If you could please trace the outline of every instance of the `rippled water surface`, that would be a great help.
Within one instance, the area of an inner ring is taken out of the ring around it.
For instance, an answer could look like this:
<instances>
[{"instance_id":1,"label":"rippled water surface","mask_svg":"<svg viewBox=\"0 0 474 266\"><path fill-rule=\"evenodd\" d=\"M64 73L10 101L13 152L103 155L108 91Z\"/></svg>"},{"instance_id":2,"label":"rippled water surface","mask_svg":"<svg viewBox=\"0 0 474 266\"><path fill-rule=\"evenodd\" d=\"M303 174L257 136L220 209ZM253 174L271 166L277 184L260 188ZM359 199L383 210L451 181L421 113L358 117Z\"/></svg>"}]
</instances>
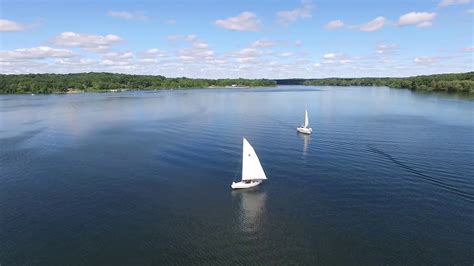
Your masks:
<instances>
[{"instance_id":1,"label":"rippled water surface","mask_svg":"<svg viewBox=\"0 0 474 266\"><path fill-rule=\"evenodd\" d=\"M0 95L0 265L71 265L232 264L364 264L445 264L472 265L474 254L474 103L460 98L436 95L423 95L404 90L356 87L286 87L250 89L208 89L66 95ZM231 191L230 182L239 177L243 135L255 147L269 180L253 191ZM297 135L295 128L302 123L305 104L308 108L313 136Z\"/></svg>"}]
</instances>

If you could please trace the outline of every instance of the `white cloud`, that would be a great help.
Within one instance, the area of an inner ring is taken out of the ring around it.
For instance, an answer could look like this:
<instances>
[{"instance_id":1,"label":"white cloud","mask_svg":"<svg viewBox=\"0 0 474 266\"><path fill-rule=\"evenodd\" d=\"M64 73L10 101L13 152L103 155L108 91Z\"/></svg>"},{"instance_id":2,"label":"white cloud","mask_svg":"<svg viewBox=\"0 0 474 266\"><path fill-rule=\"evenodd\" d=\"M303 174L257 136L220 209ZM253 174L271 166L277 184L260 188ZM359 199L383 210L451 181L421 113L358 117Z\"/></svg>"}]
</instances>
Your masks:
<instances>
[{"instance_id":1,"label":"white cloud","mask_svg":"<svg viewBox=\"0 0 474 266\"><path fill-rule=\"evenodd\" d=\"M294 22L298 19L307 19L312 17L312 14L311 14L313 7L312 1L308 0L303 0L301 6L295 9L291 10L281 11L277 12L277 16L278 22L286 26L293 22Z\"/></svg>"},{"instance_id":2,"label":"white cloud","mask_svg":"<svg viewBox=\"0 0 474 266\"><path fill-rule=\"evenodd\" d=\"M257 15L249 11L245 11L235 17L231 17L226 19L220 19L215 21L215 25L229 30L238 31L259 31L261 27L261 22Z\"/></svg>"},{"instance_id":3,"label":"white cloud","mask_svg":"<svg viewBox=\"0 0 474 266\"><path fill-rule=\"evenodd\" d=\"M380 16L373 19L373 20L359 26L358 27L361 31L370 32L377 31L381 29L385 24L386 22L386 18L382 16Z\"/></svg>"},{"instance_id":4,"label":"white cloud","mask_svg":"<svg viewBox=\"0 0 474 266\"><path fill-rule=\"evenodd\" d=\"M193 47L197 49L201 50L205 49L204 50L209 48L209 45L205 42L201 41L197 41L193 43Z\"/></svg>"},{"instance_id":5,"label":"white cloud","mask_svg":"<svg viewBox=\"0 0 474 266\"><path fill-rule=\"evenodd\" d=\"M148 18L144 13L143 11L135 11L131 12L127 11L109 11L107 15L111 17L119 18L129 20L147 20Z\"/></svg>"},{"instance_id":6,"label":"white cloud","mask_svg":"<svg viewBox=\"0 0 474 266\"><path fill-rule=\"evenodd\" d=\"M190 62L194 62L196 63L203 60L210 60L214 59L215 52L211 50L208 43L203 40L199 39L197 35L193 34L188 35L176 35L167 37L169 41L174 42L183 42L187 47L180 49L176 51L177 58L182 61ZM160 51L156 51L157 54L160 54ZM164 56L162 52L161 53L164 57L166 54ZM150 50L147 52L151 52Z\"/></svg>"},{"instance_id":7,"label":"white cloud","mask_svg":"<svg viewBox=\"0 0 474 266\"><path fill-rule=\"evenodd\" d=\"M0 32L14 32L23 31L27 29L27 26L24 25L17 22L5 19L0 19Z\"/></svg>"},{"instance_id":8,"label":"white cloud","mask_svg":"<svg viewBox=\"0 0 474 266\"><path fill-rule=\"evenodd\" d=\"M376 49L376 53L380 54L384 54L393 52L399 49L399 46L396 44L388 44L382 43L378 45Z\"/></svg>"},{"instance_id":9,"label":"white cloud","mask_svg":"<svg viewBox=\"0 0 474 266\"><path fill-rule=\"evenodd\" d=\"M74 56L74 54L72 51L65 49L57 49L44 46L39 47L31 48L25 48L17 49L9 51L0 51L0 61L10 61L26 59L36 59L59 58L66 58Z\"/></svg>"},{"instance_id":10,"label":"white cloud","mask_svg":"<svg viewBox=\"0 0 474 266\"><path fill-rule=\"evenodd\" d=\"M253 62L257 62L256 60L265 56L269 56L273 54L273 52L272 51L264 50L260 50L256 48L252 47L248 47L237 51L230 54L230 56L235 58L236 61L241 63L246 62L246 63Z\"/></svg>"},{"instance_id":11,"label":"white cloud","mask_svg":"<svg viewBox=\"0 0 474 266\"><path fill-rule=\"evenodd\" d=\"M297 47L301 47L302 43L302 41L300 40L296 40L295 42L294 40L294 45Z\"/></svg>"},{"instance_id":12,"label":"white cloud","mask_svg":"<svg viewBox=\"0 0 474 266\"><path fill-rule=\"evenodd\" d=\"M174 19L169 19L165 21L166 24L170 25L174 25L178 22Z\"/></svg>"},{"instance_id":13,"label":"white cloud","mask_svg":"<svg viewBox=\"0 0 474 266\"><path fill-rule=\"evenodd\" d=\"M139 64L148 65L153 65L161 63L158 61L160 60L148 58L143 58L145 59L139 59L138 62Z\"/></svg>"},{"instance_id":14,"label":"white cloud","mask_svg":"<svg viewBox=\"0 0 474 266\"><path fill-rule=\"evenodd\" d=\"M437 15L436 13L432 12L431 13L427 12L411 12L400 16L398 23L401 26L417 24L417 27L428 27L432 25L432 21Z\"/></svg>"},{"instance_id":15,"label":"white cloud","mask_svg":"<svg viewBox=\"0 0 474 266\"><path fill-rule=\"evenodd\" d=\"M323 55L323 59L322 63L325 64L348 64L353 62L353 60L347 56L341 53L327 53Z\"/></svg>"},{"instance_id":16,"label":"white cloud","mask_svg":"<svg viewBox=\"0 0 474 266\"><path fill-rule=\"evenodd\" d=\"M430 21L425 21L417 25L416 26L416 27L421 28L425 28L430 27L434 24Z\"/></svg>"},{"instance_id":17,"label":"white cloud","mask_svg":"<svg viewBox=\"0 0 474 266\"><path fill-rule=\"evenodd\" d=\"M169 41L174 42L183 42L189 47L180 49L177 52L179 60L185 61L204 60L209 60L213 59L214 51L210 50L208 43L200 39L194 34L187 35L176 35L167 37ZM151 52L150 50L147 52Z\"/></svg>"},{"instance_id":18,"label":"white cloud","mask_svg":"<svg viewBox=\"0 0 474 266\"><path fill-rule=\"evenodd\" d=\"M239 50L236 54L241 57L255 57L259 56L264 55L264 52L261 51L257 49L253 48L245 48L240 50Z\"/></svg>"},{"instance_id":19,"label":"white cloud","mask_svg":"<svg viewBox=\"0 0 474 266\"><path fill-rule=\"evenodd\" d=\"M198 37L194 34L191 34L187 35L175 35L167 36L167 40L171 42L180 42L178 41L192 42L196 40L197 38Z\"/></svg>"},{"instance_id":20,"label":"white cloud","mask_svg":"<svg viewBox=\"0 0 474 266\"><path fill-rule=\"evenodd\" d=\"M337 55L333 53L326 53L328 54L324 54L323 57L325 59L335 59Z\"/></svg>"},{"instance_id":21,"label":"white cloud","mask_svg":"<svg viewBox=\"0 0 474 266\"><path fill-rule=\"evenodd\" d=\"M437 5L440 7L444 7L452 5L465 4L466 4L470 3L470 0L443 0Z\"/></svg>"},{"instance_id":22,"label":"white cloud","mask_svg":"<svg viewBox=\"0 0 474 266\"><path fill-rule=\"evenodd\" d=\"M461 50L464 52L474 52L474 46L469 46L471 47L467 47Z\"/></svg>"},{"instance_id":23,"label":"white cloud","mask_svg":"<svg viewBox=\"0 0 474 266\"><path fill-rule=\"evenodd\" d=\"M469 8L466 12L470 14L474 14L474 10L472 7L470 10Z\"/></svg>"},{"instance_id":24,"label":"white cloud","mask_svg":"<svg viewBox=\"0 0 474 266\"><path fill-rule=\"evenodd\" d=\"M261 48L272 47L276 45L276 42L266 39L261 39L256 41L251 44L251 47L256 48Z\"/></svg>"},{"instance_id":25,"label":"white cloud","mask_svg":"<svg viewBox=\"0 0 474 266\"><path fill-rule=\"evenodd\" d=\"M86 59L80 58L82 59L59 59L54 62L57 64L69 66L87 66L96 64L98 62L95 60L90 59Z\"/></svg>"},{"instance_id":26,"label":"white cloud","mask_svg":"<svg viewBox=\"0 0 474 266\"><path fill-rule=\"evenodd\" d=\"M130 59L134 57L133 53L131 52L110 52L102 55L102 57L103 59L116 60Z\"/></svg>"},{"instance_id":27,"label":"white cloud","mask_svg":"<svg viewBox=\"0 0 474 266\"><path fill-rule=\"evenodd\" d=\"M439 58L435 57L431 57L423 56L421 57L417 57L412 60L416 63L423 64L431 64L435 63L439 61Z\"/></svg>"},{"instance_id":28,"label":"white cloud","mask_svg":"<svg viewBox=\"0 0 474 266\"><path fill-rule=\"evenodd\" d=\"M332 21L331 21L324 27L328 29L333 29L340 28L344 26L344 22L340 20L334 20Z\"/></svg>"},{"instance_id":29,"label":"white cloud","mask_svg":"<svg viewBox=\"0 0 474 266\"><path fill-rule=\"evenodd\" d=\"M292 52L282 52L284 53L280 53L279 56L282 57L290 57L294 55L294 53Z\"/></svg>"},{"instance_id":30,"label":"white cloud","mask_svg":"<svg viewBox=\"0 0 474 266\"><path fill-rule=\"evenodd\" d=\"M103 59L100 63L101 65L110 66L129 66L133 64L133 62L132 61L124 60L123 61L117 60L107 59Z\"/></svg>"},{"instance_id":31,"label":"white cloud","mask_svg":"<svg viewBox=\"0 0 474 266\"><path fill-rule=\"evenodd\" d=\"M53 43L57 45L69 47L78 47L89 50L96 51L100 51L98 52L109 50L110 46L118 43L123 41L119 36L110 34L104 36L98 35L86 34L70 32L64 32L57 36L53 39Z\"/></svg>"},{"instance_id":32,"label":"white cloud","mask_svg":"<svg viewBox=\"0 0 474 266\"><path fill-rule=\"evenodd\" d=\"M168 55L168 53L157 48L153 48L149 49L143 53L141 53L138 55L142 58L148 58L163 57L167 57Z\"/></svg>"}]
</instances>

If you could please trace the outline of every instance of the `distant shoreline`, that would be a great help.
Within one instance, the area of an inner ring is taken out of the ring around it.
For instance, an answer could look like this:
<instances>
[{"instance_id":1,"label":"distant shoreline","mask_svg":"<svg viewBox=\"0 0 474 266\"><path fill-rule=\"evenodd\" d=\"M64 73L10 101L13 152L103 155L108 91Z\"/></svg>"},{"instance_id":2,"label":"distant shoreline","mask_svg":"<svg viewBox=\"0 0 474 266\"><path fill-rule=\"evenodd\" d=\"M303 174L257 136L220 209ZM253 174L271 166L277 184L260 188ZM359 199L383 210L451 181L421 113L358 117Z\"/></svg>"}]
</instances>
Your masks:
<instances>
[{"instance_id":1,"label":"distant shoreline","mask_svg":"<svg viewBox=\"0 0 474 266\"><path fill-rule=\"evenodd\" d=\"M435 74L400 78L375 78L371 77L361 78L335 78L313 79L279 79L275 80L278 85L299 85L322 86L383 86L400 89L408 89L416 91L433 92L463 93L474 94L474 72L467 72L465 73Z\"/></svg>"},{"instance_id":2,"label":"distant shoreline","mask_svg":"<svg viewBox=\"0 0 474 266\"><path fill-rule=\"evenodd\" d=\"M384 86L392 88L409 89L414 91L460 93L474 94L474 71L465 73L440 74L399 78L340 78L306 79L210 79L168 78L161 76L116 74L112 73L88 73L66 74L16 74L12 75L0 74L0 94L69 94L89 92L119 92L131 90L153 90L176 89L215 88L243 88L272 87L278 85L334 86Z\"/></svg>"}]
</instances>

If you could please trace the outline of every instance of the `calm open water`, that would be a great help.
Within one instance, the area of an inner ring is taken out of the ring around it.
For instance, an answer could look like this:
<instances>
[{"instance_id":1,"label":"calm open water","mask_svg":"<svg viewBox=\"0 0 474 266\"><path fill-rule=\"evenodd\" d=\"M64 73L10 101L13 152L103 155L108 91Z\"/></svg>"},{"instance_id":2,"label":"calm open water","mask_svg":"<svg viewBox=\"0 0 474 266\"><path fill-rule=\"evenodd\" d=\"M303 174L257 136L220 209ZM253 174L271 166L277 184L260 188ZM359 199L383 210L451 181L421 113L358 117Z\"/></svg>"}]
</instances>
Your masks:
<instances>
[{"instance_id":1,"label":"calm open water","mask_svg":"<svg viewBox=\"0 0 474 266\"><path fill-rule=\"evenodd\" d=\"M314 87L283 86L275 88L245 89L206 89L67 95L0 95L0 265L58 265L261 264L281 265L296 264L353 264L471 265L474 261L474 102L450 96L417 94L407 90L367 87ZM230 185L234 177L239 178L243 135L254 146L269 179L254 191L231 191ZM295 128L303 122L305 103L308 107L313 136L297 135Z\"/></svg>"}]
</instances>

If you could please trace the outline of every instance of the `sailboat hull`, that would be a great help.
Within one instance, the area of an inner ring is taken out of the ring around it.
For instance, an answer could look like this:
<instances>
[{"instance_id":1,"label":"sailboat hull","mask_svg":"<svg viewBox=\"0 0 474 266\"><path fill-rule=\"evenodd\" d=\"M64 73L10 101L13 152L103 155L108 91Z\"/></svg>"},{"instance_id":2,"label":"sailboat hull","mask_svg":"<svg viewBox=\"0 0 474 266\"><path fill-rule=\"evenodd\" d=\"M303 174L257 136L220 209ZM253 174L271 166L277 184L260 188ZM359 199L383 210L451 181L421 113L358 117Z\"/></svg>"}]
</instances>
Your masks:
<instances>
[{"instance_id":1,"label":"sailboat hull","mask_svg":"<svg viewBox=\"0 0 474 266\"><path fill-rule=\"evenodd\" d=\"M298 126L297 131L304 134L308 134L308 135L312 133L312 128L299 127Z\"/></svg>"},{"instance_id":2,"label":"sailboat hull","mask_svg":"<svg viewBox=\"0 0 474 266\"><path fill-rule=\"evenodd\" d=\"M264 181L260 180L252 180L252 181L248 183L242 182L244 181L238 182L233 182L231 185L232 189L240 189L251 188L259 185Z\"/></svg>"}]
</instances>

